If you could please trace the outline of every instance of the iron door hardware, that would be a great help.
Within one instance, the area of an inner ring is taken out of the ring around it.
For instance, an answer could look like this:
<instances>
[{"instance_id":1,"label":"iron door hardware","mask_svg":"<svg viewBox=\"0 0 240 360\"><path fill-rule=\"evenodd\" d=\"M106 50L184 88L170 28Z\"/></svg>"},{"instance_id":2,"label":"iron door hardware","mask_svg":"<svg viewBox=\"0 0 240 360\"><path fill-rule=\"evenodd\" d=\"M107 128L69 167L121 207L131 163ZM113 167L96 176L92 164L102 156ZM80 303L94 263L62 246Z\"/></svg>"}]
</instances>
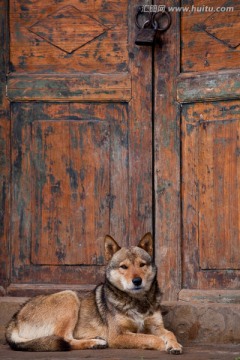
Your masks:
<instances>
[{"instance_id":1,"label":"iron door hardware","mask_svg":"<svg viewBox=\"0 0 240 360\"><path fill-rule=\"evenodd\" d=\"M144 7L140 6L137 10L135 21L137 26L139 29L135 42L136 45L145 46L152 46L159 42L161 33L165 32L169 28L171 24L171 17L166 7L164 10L153 13L147 13L148 19L143 22L143 24L140 24L140 18L146 17L146 13L144 11Z\"/></svg>"}]
</instances>

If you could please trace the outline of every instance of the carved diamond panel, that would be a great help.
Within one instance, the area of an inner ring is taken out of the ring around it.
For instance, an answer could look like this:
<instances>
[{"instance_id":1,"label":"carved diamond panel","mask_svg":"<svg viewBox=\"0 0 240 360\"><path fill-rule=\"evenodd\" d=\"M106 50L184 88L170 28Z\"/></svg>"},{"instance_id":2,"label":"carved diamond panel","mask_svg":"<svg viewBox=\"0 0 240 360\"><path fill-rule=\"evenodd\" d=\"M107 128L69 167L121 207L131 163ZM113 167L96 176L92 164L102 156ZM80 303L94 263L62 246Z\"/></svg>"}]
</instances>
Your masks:
<instances>
[{"instance_id":1,"label":"carved diamond panel","mask_svg":"<svg viewBox=\"0 0 240 360\"><path fill-rule=\"evenodd\" d=\"M52 45L70 54L93 40L105 32L109 28L102 24L92 16L83 13L73 6L69 5L64 7L33 24L29 29L33 33L44 39Z\"/></svg>"},{"instance_id":2,"label":"carved diamond panel","mask_svg":"<svg viewBox=\"0 0 240 360\"><path fill-rule=\"evenodd\" d=\"M228 12L216 12L212 14L205 20L204 25L204 29L207 33L220 41L230 48L236 49L240 44L240 9L235 6L234 11Z\"/></svg>"}]
</instances>

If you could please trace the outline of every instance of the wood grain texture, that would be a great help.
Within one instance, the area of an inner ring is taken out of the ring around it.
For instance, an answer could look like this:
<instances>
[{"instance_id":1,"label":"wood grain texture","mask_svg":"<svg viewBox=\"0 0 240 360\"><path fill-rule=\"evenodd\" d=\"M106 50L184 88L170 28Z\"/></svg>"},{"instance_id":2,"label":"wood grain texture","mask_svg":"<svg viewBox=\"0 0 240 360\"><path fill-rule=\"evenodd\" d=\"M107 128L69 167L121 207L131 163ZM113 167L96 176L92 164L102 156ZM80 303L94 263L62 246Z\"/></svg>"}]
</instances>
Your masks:
<instances>
[{"instance_id":1,"label":"wood grain texture","mask_svg":"<svg viewBox=\"0 0 240 360\"><path fill-rule=\"evenodd\" d=\"M182 72L200 72L215 71L239 68L240 55L239 38L239 2L233 1L224 2L220 0L207 0L203 2L199 0L190 1L186 0L182 0L181 6L195 6L195 8L207 7L215 9L218 7L234 7L234 11L221 13L201 11L190 11L182 13L181 26L182 43L181 62L181 66Z\"/></svg>"},{"instance_id":2,"label":"wood grain texture","mask_svg":"<svg viewBox=\"0 0 240 360\"><path fill-rule=\"evenodd\" d=\"M4 135L11 146L11 156L8 160L11 167L10 193L12 208L11 215L4 213L6 223L10 222L11 230L5 244L11 251L11 275L7 289L7 294L20 295L52 291L53 283L60 288L68 284L72 286L86 286L104 280L103 238L106 233L110 233L123 245L136 245L144 233L153 230L152 195L152 50L135 47L136 32L135 17L137 2L96 0L85 2L72 0L66 4L52 0L46 4L34 1L24 4L19 0L11 0L9 7L9 17L11 38L9 52L9 69L3 71L3 80L7 79L2 88L7 94L12 117L4 131ZM10 149L4 148L5 156Z\"/></svg>"},{"instance_id":3,"label":"wood grain texture","mask_svg":"<svg viewBox=\"0 0 240 360\"><path fill-rule=\"evenodd\" d=\"M7 11L8 6L7 1L1 0L0 5L1 10L0 15L0 25L1 23L0 40L1 45L0 48L0 245L0 281L1 287L6 287L10 280L10 258L9 235L10 228L9 224L10 214L10 195L9 191L10 183L10 152L10 117L8 103L5 96L6 92L6 77L5 75L7 70L8 56L7 50L8 46ZM4 293L1 288L1 297Z\"/></svg>"},{"instance_id":4,"label":"wood grain texture","mask_svg":"<svg viewBox=\"0 0 240 360\"><path fill-rule=\"evenodd\" d=\"M71 54L85 45L89 43L110 29L109 27L105 26L98 20L94 16L82 13L79 9L72 5L68 5L60 8L54 12L41 19L29 27L29 31L50 43L52 45L69 54Z\"/></svg>"},{"instance_id":5,"label":"wood grain texture","mask_svg":"<svg viewBox=\"0 0 240 360\"><path fill-rule=\"evenodd\" d=\"M210 285L214 288L228 287L233 289L239 286L240 253L239 220L239 161L238 157L239 141L240 110L238 101L189 105L185 105L183 109L182 126L182 187L183 209L183 237L184 285L191 288L198 287L203 289Z\"/></svg>"},{"instance_id":6,"label":"wood grain texture","mask_svg":"<svg viewBox=\"0 0 240 360\"><path fill-rule=\"evenodd\" d=\"M155 60L154 75L155 79L154 114L154 157L155 167L154 171L155 177L155 239L156 243L155 256L156 262L159 268L158 276L160 285L165 295L165 299L172 300L176 300L181 286L181 248L180 203L180 151L179 106L176 100L176 80L180 70L179 57L179 14L172 13L172 25L162 37L161 46L155 46ZM167 6L178 6L178 1L165 2Z\"/></svg>"},{"instance_id":7,"label":"wood grain texture","mask_svg":"<svg viewBox=\"0 0 240 360\"><path fill-rule=\"evenodd\" d=\"M127 21L127 0L118 1L94 1L80 2L77 0L72 0L66 4L52 0L45 4L39 1L29 2L23 6L21 0L12 0L10 3L10 28L11 36L10 51L11 71L42 74L51 73L77 73L81 72L92 73L112 73L126 71L128 66L128 53L126 45L128 36ZM79 14L80 17L84 17L81 22L77 17L72 19L68 17L64 9L66 5L72 9L72 12ZM88 32L85 24L92 22ZM96 26L101 28L100 33L95 30ZM77 22L76 27L71 25ZM90 41L89 34L90 32L92 41ZM81 35L85 32L85 38ZM42 23L42 29L39 28Z\"/></svg>"},{"instance_id":8,"label":"wood grain texture","mask_svg":"<svg viewBox=\"0 0 240 360\"><path fill-rule=\"evenodd\" d=\"M184 103L189 103L199 101L219 100L238 99L240 98L240 74L239 70L229 70L227 71L214 72L200 73L185 73L181 74L178 78L177 85L177 97L179 102Z\"/></svg>"},{"instance_id":9,"label":"wood grain texture","mask_svg":"<svg viewBox=\"0 0 240 360\"><path fill-rule=\"evenodd\" d=\"M132 99L129 105L129 193L129 241L131 245L136 245L145 233L153 230L153 224L152 193L153 189L152 184L152 173L153 169L152 164L152 73L152 49L148 47L141 47L134 45L138 30L135 24L136 9L139 4L137 1L131 1L128 21L129 31L129 48L130 66L132 77ZM151 2L146 0L146 4Z\"/></svg>"},{"instance_id":10,"label":"wood grain texture","mask_svg":"<svg viewBox=\"0 0 240 360\"><path fill-rule=\"evenodd\" d=\"M63 120L58 122L57 121L33 121L31 132L31 142L30 146L31 164L32 201L31 260L32 264L53 265L63 264L67 265L94 264L104 264L103 255L101 251L100 237L109 232L109 214L108 201L110 194L110 140L114 135L110 133L110 126L107 122L90 120L80 121Z\"/></svg>"},{"instance_id":11,"label":"wood grain texture","mask_svg":"<svg viewBox=\"0 0 240 360\"><path fill-rule=\"evenodd\" d=\"M11 74L8 76L7 89L7 95L10 101L57 101L72 102L76 101L81 102L91 101L104 102L129 102L131 99L131 74L127 73L105 74L87 74L81 73L77 75L57 75L21 75Z\"/></svg>"},{"instance_id":12,"label":"wood grain texture","mask_svg":"<svg viewBox=\"0 0 240 360\"><path fill-rule=\"evenodd\" d=\"M235 304L239 304L240 300L240 294L239 290L211 290L211 289L203 291L204 290L194 290L184 289L180 291L178 299L185 302L192 303L202 303L207 304L212 303Z\"/></svg>"},{"instance_id":13,"label":"wood grain texture","mask_svg":"<svg viewBox=\"0 0 240 360\"><path fill-rule=\"evenodd\" d=\"M46 281L46 270L55 283L84 284L101 281L103 274L99 266L104 264L103 251L103 237L113 229L124 244L128 233L128 167L126 167L128 154L127 118L126 105L101 104L51 104L30 103L26 104L15 104L12 108L13 117L12 138L13 149L12 154L12 197L14 222L12 226L13 256L13 271L12 278L14 282ZM94 266L80 268L81 264ZM82 277L75 276L79 270ZM70 273L73 277L69 280Z\"/></svg>"},{"instance_id":14,"label":"wood grain texture","mask_svg":"<svg viewBox=\"0 0 240 360\"><path fill-rule=\"evenodd\" d=\"M67 285L78 288L88 288L104 279L103 236L108 232L123 245L135 245L145 232L153 231L155 236L155 258L159 269L158 278L166 300L176 300L179 289L235 289L239 288L239 163L239 21L239 10L235 1L229 1L226 5L235 7L233 14L212 14L196 11L182 13L172 12L172 26L162 36L160 44L153 49L134 45L137 31L135 20L137 1L95 0L86 1L72 0L67 3L51 0L47 3L32 1L10 0L10 47L6 46L8 16L2 12L4 47L0 49L1 73L0 89L1 93L0 147L1 175L1 225L0 274L9 295L30 294L53 291L53 282L59 290ZM184 0L182 6L202 6L201 2ZM206 0L205 6L222 6L221 1ZM180 2L172 0L167 6L178 6ZM1 1L2 9L6 10L6 2ZM11 251L11 280L10 271L9 251ZM8 99L4 98L7 89Z\"/></svg>"},{"instance_id":15,"label":"wood grain texture","mask_svg":"<svg viewBox=\"0 0 240 360\"><path fill-rule=\"evenodd\" d=\"M239 218L238 214L239 184L239 163L238 158L239 136L239 4L234 1L223 2L209 0L203 3L197 0L191 1L183 0L181 6L195 7L195 10L182 13L181 22L181 72L177 80L177 98L182 107L181 132L181 184L182 218L182 285L184 289L180 293L187 291L201 291L204 299L212 300L208 289L222 289L223 293L239 289ZM233 6L235 11L222 13L202 11L198 11L196 7L211 7L215 9L219 6ZM229 300L232 296L227 294Z\"/></svg>"},{"instance_id":16,"label":"wood grain texture","mask_svg":"<svg viewBox=\"0 0 240 360\"><path fill-rule=\"evenodd\" d=\"M93 290L95 287L95 285L88 284L84 285L79 285L73 284L75 285L65 284L66 285L57 284L53 283L49 285L47 284L16 284L12 283L8 288L8 296L13 296L11 297L18 296L25 296L30 297L43 294L52 294L60 291L69 290L76 291L82 294L82 295L88 292Z\"/></svg>"}]
</instances>

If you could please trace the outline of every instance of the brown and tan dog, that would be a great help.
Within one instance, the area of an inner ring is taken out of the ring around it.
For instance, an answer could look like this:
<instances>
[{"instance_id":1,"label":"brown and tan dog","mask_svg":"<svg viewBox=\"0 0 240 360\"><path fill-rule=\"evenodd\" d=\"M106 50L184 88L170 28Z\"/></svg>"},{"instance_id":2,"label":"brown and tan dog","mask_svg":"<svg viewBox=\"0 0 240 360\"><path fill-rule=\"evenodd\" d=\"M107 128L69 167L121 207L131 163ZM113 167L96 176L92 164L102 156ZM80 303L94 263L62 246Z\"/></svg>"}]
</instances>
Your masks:
<instances>
[{"instance_id":1,"label":"brown and tan dog","mask_svg":"<svg viewBox=\"0 0 240 360\"><path fill-rule=\"evenodd\" d=\"M28 301L12 319L7 327L6 338L12 349L26 351L56 351L76 349L102 348L106 347L115 348L131 348L164 350L172 354L182 354L182 347L177 341L173 333L164 328L160 307L161 296L156 277L157 270L152 261L153 243L151 234L147 233L136 247L121 248L112 237L106 235L105 240L105 256L108 263L105 283L101 284L82 298L72 291L63 291L52 295L38 296Z\"/></svg>"}]
</instances>

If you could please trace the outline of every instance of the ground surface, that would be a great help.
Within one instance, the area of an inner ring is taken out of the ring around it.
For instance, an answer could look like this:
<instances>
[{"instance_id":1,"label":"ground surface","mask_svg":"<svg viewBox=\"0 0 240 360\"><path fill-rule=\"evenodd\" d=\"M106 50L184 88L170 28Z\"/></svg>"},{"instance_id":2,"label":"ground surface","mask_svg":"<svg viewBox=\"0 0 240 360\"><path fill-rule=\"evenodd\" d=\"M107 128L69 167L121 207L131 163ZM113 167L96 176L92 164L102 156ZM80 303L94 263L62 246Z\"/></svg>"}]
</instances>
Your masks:
<instances>
[{"instance_id":1,"label":"ground surface","mask_svg":"<svg viewBox=\"0 0 240 360\"><path fill-rule=\"evenodd\" d=\"M184 354L180 355L169 355L158 351L142 350L113 350L109 349L99 350L88 350L65 352L39 353L17 352L10 350L8 346L0 345L0 359L9 360L21 359L27 360L44 359L57 360L61 359L70 360L88 359L93 360L148 360L173 360L171 359L180 360L240 360L240 344L238 345L220 345L210 346L188 347L184 348Z\"/></svg>"}]
</instances>

